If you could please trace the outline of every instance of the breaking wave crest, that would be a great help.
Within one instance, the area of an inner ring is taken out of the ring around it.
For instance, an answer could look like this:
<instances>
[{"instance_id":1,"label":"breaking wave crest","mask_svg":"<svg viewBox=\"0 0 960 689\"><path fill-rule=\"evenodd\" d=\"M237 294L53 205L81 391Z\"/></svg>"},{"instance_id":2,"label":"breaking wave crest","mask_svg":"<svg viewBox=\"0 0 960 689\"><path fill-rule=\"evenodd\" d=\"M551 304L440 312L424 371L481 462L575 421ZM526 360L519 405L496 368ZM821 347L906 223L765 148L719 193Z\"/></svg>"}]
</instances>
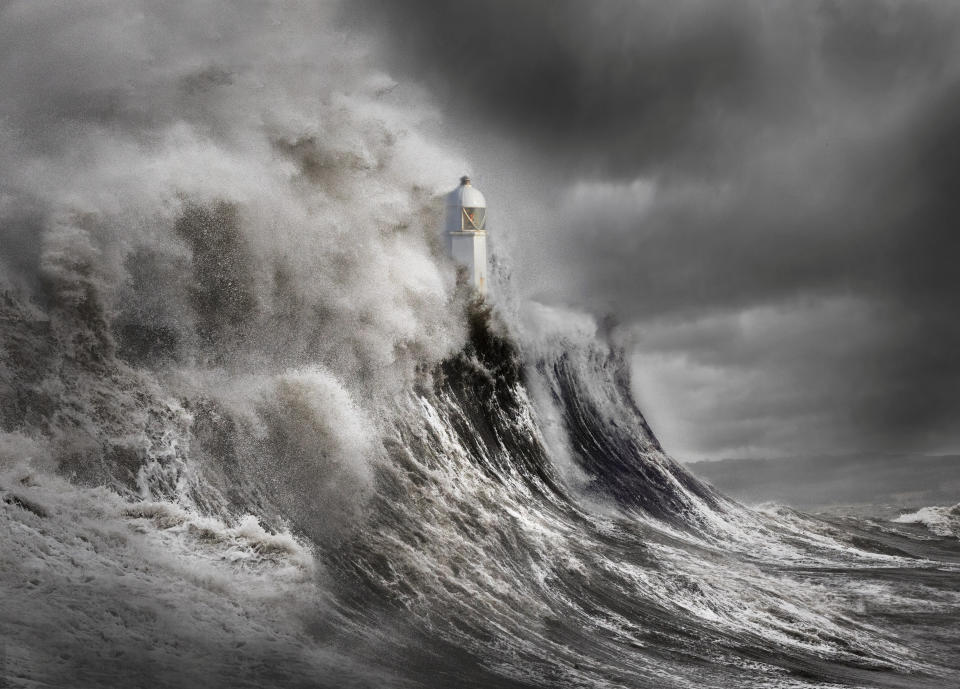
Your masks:
<instances>
[{"instance_id":1,"label":"breaking wave crest","mask_svg":"<svg viewBox=\"0 0 960 689\"><path fill-rule=\"evenodd\" d=\"M916 512L903 514L892 521L903 524L921 524L931 532L939 536L951 536L960 539L960 504L950 507L935 506L922 508Z\"/></svg>"}]
</instances>

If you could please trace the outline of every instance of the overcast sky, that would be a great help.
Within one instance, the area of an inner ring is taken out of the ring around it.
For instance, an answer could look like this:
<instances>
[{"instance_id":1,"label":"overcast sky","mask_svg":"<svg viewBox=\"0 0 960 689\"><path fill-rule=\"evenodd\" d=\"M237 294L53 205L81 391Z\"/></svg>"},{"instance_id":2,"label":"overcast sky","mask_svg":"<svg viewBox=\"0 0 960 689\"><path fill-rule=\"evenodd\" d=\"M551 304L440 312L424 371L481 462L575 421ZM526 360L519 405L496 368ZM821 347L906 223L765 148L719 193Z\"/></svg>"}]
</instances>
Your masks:
<instances>
[{"instance_id":1,"label":"overcast sky","mask_svg":"<svg viewBox=\"0 0 960 689\"><path fill-rule=\"evenodd\" d=\"M490 219L499 249L510 254L516 287L532 298L616 317L635 364L638 396L666 447L681 458L859 451L946 452L960 450L960 117L959 4L954 2L804 1L791 2L489 1L451 2L361 0L347 3L340 19L349 30L373 38L376 56L401 85L415 85L440 109L445 125L437 135L458 143L477 169L471 171L491 204Z\"/></svg>"}]
</instances>

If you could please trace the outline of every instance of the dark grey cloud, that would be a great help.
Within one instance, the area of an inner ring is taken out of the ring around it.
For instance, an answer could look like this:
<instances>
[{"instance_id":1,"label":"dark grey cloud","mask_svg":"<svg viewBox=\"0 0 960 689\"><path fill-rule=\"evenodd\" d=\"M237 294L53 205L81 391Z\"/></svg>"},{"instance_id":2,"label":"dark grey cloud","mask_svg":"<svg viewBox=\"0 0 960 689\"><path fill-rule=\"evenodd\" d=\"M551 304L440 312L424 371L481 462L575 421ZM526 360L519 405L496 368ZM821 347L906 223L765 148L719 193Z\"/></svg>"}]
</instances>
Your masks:
<instances>
[{"instance_id":1,"label":"dark grey cloud","mask_svg":"<svg viewBox=\"0 0 960 689\"><path fill-rule=\"evenodd\" d=\"M704 157L735 146L735 141L703 135L703 123L711 119L718 129L734 121L728 115L746 103L763 101L773 114L788 117L791 104L802 102L803 95L774 77L779 66L763 61L761 17L747 5L641 3L629 2L586 3L569 0L544 3L514 3L503 0L475 3L397 2L363 1L347 5L350 19L375 30L394 47L392 64L433 87L455 116L480 118L485 122L536 142L543 150L565 162L624 174L696 151L688 162L702 165Z\"/></svg>"},{"instance_id":2,"label":"dark grey cloud","mask_svg":"<svg viewBox=\"0 0 960 689\"><path fill-rule=\"evenodd\" d=\"M946 451L960 447L960 324L960 238L954 228L960 207L960 10L948 2L548 2L394 3L364 0L349 4L342 21L378 36L395 72L429 86L464 141L476 142L474 162L485 169L492 198L500 200L501 244L520 266L513 279L527 295L619 316L643 364L656 370L640 376L659 389L668 378L674 385L669 404L651 397L652 414L676 430L672 450L699 454L886 449ZM496 165L519 160L527 178L518 193L497 180ZM761 313L765 331L743 329ZM736 335L717 338L717 328Z\"/></svg>"}]
</instances>

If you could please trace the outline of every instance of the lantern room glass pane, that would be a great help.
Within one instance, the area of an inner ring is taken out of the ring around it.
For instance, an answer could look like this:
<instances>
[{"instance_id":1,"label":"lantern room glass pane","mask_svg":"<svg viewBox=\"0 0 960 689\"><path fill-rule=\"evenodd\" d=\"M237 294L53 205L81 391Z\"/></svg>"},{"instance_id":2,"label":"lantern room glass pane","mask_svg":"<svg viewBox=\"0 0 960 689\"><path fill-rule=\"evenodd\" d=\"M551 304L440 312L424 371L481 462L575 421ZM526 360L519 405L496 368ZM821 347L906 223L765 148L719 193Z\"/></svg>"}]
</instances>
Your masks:
<instances>
[{"instance_id":1,"label":"lantern room glass pane","mask_svg":"<svg viewBox=\"0 0 960 689\"><path fill-rule=\"evenodd\" d=\"M463 208L462 230L483 230L485 219L485 208L469 207L471 208Z\"/></svg>"}]
</instances>

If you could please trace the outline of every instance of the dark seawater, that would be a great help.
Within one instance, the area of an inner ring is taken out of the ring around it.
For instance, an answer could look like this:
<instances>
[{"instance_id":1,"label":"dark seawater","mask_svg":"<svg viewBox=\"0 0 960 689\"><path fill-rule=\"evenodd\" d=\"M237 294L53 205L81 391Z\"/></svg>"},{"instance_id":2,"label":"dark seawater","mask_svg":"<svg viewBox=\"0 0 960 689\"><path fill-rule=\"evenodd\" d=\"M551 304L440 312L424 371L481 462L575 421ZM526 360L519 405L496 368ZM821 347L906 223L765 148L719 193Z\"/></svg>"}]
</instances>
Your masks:
<instances>
[{"instance_id":1,"label":"dark seawater","mask_svg":"<svg viewBox=\"0 0 960 689\"><path fill-rule=\"evenodd\" d=\"M40 384L59 344L52 325L6 300L6 366L20 365L17 405L6 412L65 434L66 416L100 444L83 458L61 450L57 464L8 463L0 476L3 528L3 676L7 686L280 687L951 687L960 684L960 543L950 510L931 511L900 522L856 516L811 516L783 507L747 509L701 482L667 457L632 400L623 356L605 343L556 333L518 346L484 308L472 307L467 347L390 399L369 433L355 418L368 419L319 372L287 374L251 418L206 395L168 397L158 380L108 355L57 359L57 403ZM5 456L41 456L39 442L23 432L6 434ZM341 464L353 452L378 458L360 468ZM61 444L79 443L76 431Z\"/></svg>"}]
</instances>

